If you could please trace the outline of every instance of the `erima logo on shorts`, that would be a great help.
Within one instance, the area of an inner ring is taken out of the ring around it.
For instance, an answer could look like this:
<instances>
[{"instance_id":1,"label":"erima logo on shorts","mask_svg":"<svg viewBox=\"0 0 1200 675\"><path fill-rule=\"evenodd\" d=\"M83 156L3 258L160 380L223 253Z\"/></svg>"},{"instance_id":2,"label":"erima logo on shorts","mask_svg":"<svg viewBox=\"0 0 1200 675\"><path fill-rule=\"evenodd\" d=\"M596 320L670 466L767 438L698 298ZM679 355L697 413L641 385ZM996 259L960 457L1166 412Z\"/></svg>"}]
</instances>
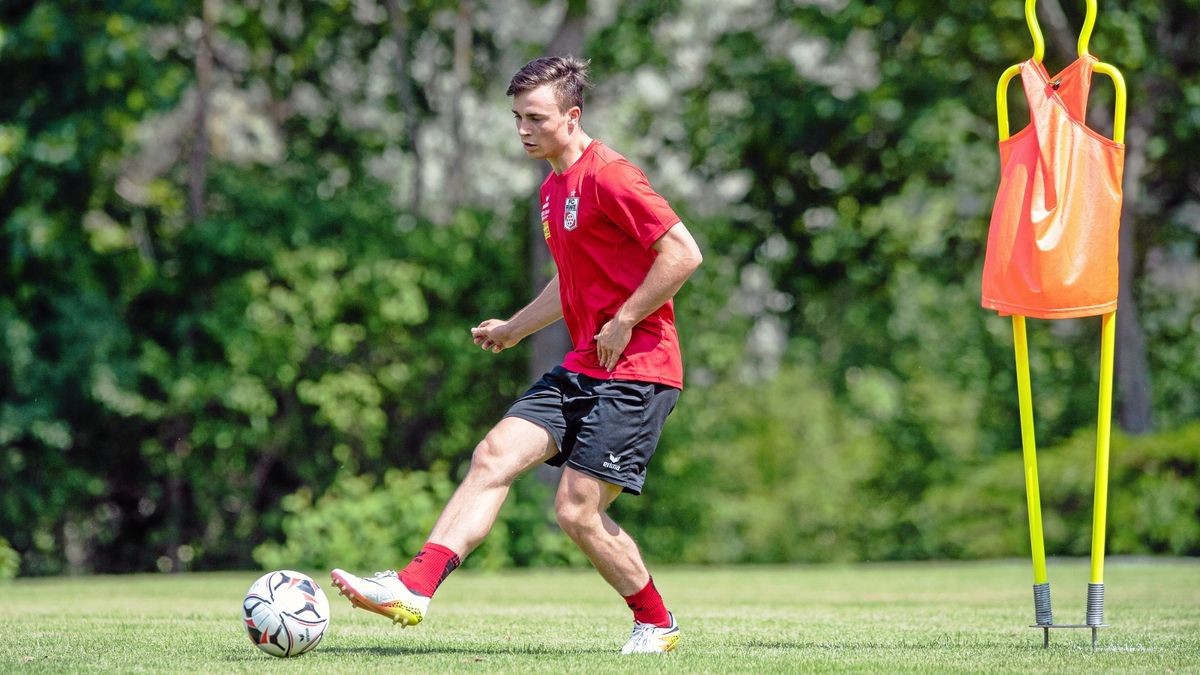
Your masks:
<instances>
[{"instance_id":1,"label":"erima logo on shorts","mask_svg":"<svg viewBox=\"0 0 1200 675\"><path fill-rule=\"evenodd\" d=\"M606 468L612 469L617 471L621 471L621 466L617 463L620 457L610 454L608 455L609 461L605 461L602 465Z\"/></svg>"}]
</instances>

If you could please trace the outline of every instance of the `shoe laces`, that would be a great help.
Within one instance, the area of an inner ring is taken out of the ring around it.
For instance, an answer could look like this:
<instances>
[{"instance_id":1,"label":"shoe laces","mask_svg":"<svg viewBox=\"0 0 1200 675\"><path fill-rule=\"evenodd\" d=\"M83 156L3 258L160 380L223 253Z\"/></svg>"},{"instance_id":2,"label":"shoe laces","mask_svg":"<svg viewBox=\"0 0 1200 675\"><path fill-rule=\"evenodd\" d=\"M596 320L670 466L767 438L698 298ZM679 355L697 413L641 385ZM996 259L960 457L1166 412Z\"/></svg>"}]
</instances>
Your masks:
<instances>
[{"instance_id":1,"label":"shoe laces","mask_svg":"<svg viewBox=\"0 0 1200 675\"><path fill-rule=\"evenodd\" d=\"M633 629L630 639L639 643L645 642L654 634L656 630L660 630L660 627L652 623L634 621Z\"/></svg>"},{"instance_id":2,"label":"shoe laces","mask_svg":"<svg viewBox=\"0 0 1200 675\"><path fill-rule=\"evenodd\" d=\"M635 620L632 633L625 648L632 653L637 653L645 650L654 638L654 629L659 628L653 624L638 622Z\"/></svg>"},{"instance_id":3,"label":"shoe laces","mask_svg":"<svg viewBox=\"0 0 1200 675\"><path fill-rule=\"evenodd\" d=\"M386 590L390 593L402 596L406 594L415 599L424 597L410 589L399 576L395 570L388 570L380 572L376 572L370 580Z\"/></svg>"}]
</instances>

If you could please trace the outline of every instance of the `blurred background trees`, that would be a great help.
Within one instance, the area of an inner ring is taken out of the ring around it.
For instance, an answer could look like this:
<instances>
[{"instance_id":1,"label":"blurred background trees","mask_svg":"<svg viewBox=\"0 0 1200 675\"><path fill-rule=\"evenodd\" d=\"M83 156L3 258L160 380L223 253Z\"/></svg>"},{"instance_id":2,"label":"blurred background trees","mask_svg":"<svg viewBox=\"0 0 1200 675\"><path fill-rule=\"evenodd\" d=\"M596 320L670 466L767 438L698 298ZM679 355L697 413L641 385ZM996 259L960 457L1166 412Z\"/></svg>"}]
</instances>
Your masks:
<instances>
[{"instance_id":1,"label":"blurred background trees","mask_svg":"<svg viewBox=\"0 0 1200 675\"><path fill-rule=\"evenodd\" d=\"M640 164L700 239L707 261L677 302L689 385L655 459L647 495L615 505L653 558L700 562L833 560L1022 555L1026 545L1009 321L978 308L978 281L996 176L994 87L1001 70L1031 53L1020 0L933 7L921 2L528 2L129 0L91 5L15 0L0 13L0 439L0 530L27 574L300 565L389 566L419 543L477 440L555 351L554 340L492 356L472 347L467 329L485 317L508 315L531 297L546 263L530 230L530 198L543 174L516 147L504 87L520 64L547 51L583 51L598 82L584 113L588 131ZM1200 169L1190 158L1200 155L1200 1L1102 3L1091 51L1122 69L1130 86L1117 411L1125 433L1114 438L1111 551L1200 554L1200 385ZM1051 552L1086 551L1099 320L1031 323L1033 380ZM545 483L520 480L494 534L469 564L574 564L582 560L551 524ZM1084 3L1039 2L1052 72L1071 61ZM1093 127L1111 125L1111 87L1098 77L1091 108ZM362 558L369 543L389 559Z\"/></svg>"}]
</instances>

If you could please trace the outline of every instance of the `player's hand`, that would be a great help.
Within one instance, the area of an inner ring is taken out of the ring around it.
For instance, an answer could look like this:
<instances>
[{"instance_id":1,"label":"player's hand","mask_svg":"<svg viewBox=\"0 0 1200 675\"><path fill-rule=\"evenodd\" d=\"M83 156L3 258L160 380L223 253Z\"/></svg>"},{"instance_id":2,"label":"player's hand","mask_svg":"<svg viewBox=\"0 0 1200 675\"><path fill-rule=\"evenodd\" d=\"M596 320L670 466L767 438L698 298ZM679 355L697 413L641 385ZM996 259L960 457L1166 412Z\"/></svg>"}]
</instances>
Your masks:
<instances>
[{"instance_id":1,"label":"player's hand","mask_svg":"<svg viewBox=\"0 0 1200 675\"><path fill-rule=\"evenodd\" d=\"M595 336L597 347L597 357L601 366L611 373L614 369L629 342L632 334L632 326L628 326L614 317L608 321Z\"/></svg>"},{"instance_id":2,"label":"player's hand","mask_svg":"<svg viewBox=\"0 0 1200 675\"><path fill-rule=\"evenodd\" d=\"M489 319L482 322L471 330L474 343L484 350L496 353L515 345L520 341L520 337L513 337L507 327L508 321L496 319Z\"/></svg>"}]
</instances>

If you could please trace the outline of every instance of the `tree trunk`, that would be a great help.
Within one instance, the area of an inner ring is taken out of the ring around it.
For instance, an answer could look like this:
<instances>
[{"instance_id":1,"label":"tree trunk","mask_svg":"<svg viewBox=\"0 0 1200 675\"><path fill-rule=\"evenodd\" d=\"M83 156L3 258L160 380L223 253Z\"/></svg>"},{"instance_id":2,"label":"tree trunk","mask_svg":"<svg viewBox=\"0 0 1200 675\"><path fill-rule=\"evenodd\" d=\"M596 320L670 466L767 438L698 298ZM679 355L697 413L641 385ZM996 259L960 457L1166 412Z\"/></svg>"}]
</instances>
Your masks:
<instances>
[{"instance_id":1,"label":"tree trunk","mask_svg":"<svg viewBox=\"0 0 1200 675\"><path fill-rule=\"evenodd\" d=\"M201 9L201 34L196 46L195 67L197 81L196 88L196 106L194 122L194 139L189 164L188 180L189 186L188 199L189 215L192 222L197 223L206 216L205 199L206 165L209 148L207 121L208 104L212 86L213 59L211 33L216 14L215 0L204 0Z\"/></svg>"},{"instance_id":2,"label":"tree trunk","mask_svg":"<svg viewBox=\"0 0 1200 675\"><path fill-rule=\"evenodd\" d=\"M1072 62L1077 57L1077 49L1078 33L1073 33L1069 22L1061 4L1058 0L1044 0L1038 5L1042 9L1043 21L1039 23L1042 25L1047 49L1057 57L1063 59L1062 64L1056 64L1051 72L1058 70L1058 66Z\"/></svg>"},{"instance_id":3,"label":"tree trunk","mask_svg":"<svg viewBox=\"0 0 1200 675\"><path fill-rule=\"evenodd\" d=\"M423 194L423 173L421 153L419 145L420 127L419 111L417 110L416 99L409 76L408 41L409 25L408 16L400 5L399 0L386 0L386 6L392 25L392 36L397 48L397 55L395 63L397 78L397 92L399 104L405 115L407 135L407 149L412 158L412 172L410 176L410 212L417 216L421 213Z\"/></svg>"},{"instance_id":4,"label":"tree trunk","mask_svg":"<svg viewBox=\"0 0 1200 675\"><path fill-rule=\"evenodd\" d=\"M1151 386L1145 333L1141 325L1134 289L1134 279L1139 269L1136 230L1140 192L1147 166L1146 146L1152 121L1152 113L1157 107L1150 101L1142 101L1130 119L1126 135L1127 142L1123 184L1124 198L1119 237L1119 293L1117 317L1115 371L1118 399L1118 424L1127 433L1144 433L1152 430Z\"/></svg>"},{"instance_id":5,"label":"tree trunk","mask_svg":"<svg viewBox=\"0 0 1200 675\"><path fill-rule=\"evenodd\" d=\"M1126 153L1123 180L1124 201L1119 232L1119 289L1115 353L1115 371L1118 425L1128 433L1144 433L1152 430L1151 387L1145 334L1141 325L1136 298L1133 290L1141 253L1137 248L1137 225L1140 190L1147 167L1146 146L1153 122L1151 111L1157 110L1155 88L1147 87L1147 97L1129 96L1136 104L1126 126ZM1073 32L1059 0L1044 0L1041 7L1048 35L1047 48L1068 61L1076 57L1078 34ZM1093 110L1091 126L1111 134L1112 109L1103 111Z\"/></svg>"},{"instance_id":6,"label":"tree trunk","mask_svg":"<svg viewBox=\"0 0 1200 675\"><path fill-rule=\"evenodd\" d=\"M544 373L560 363L572 346L571 340L564 321L558 321L532 335L529 366L530 380L535 381ZM584 28L587 12L587 0L568 0L564 16L554 37L546 47L546 55L577 55L582 51L585 40ZM548 248L545 243L540 216L541 211L540 194L535 192L531 200L531 228L530 232L531 286L534 296L543 289L554 273L554 264ZM540 481L553 485L557 484L563 468L543 464L538 470L536 475ZM544 181L551 169L543 163L540 174Z\"/></svg>"},{"instance_id":7,"label":"tree trunk","mask_svg":"<svg viewBox=\"0 0 1200 675\"><path fill-rule=\"evenodd\" d=\"M529 371L531 381L536 380L544 373L562 362L564 356L571 348L571 340L564 322L559 321L531 335ZM587 0L568 0L566 11L555 35L546 48L546 55L579 54L584 46L584 26L587 14ZM532 298L543 289L554 273L554 265L545 242L540 217L540 195L535 193L531 200L530 260ZM541 176L543 181L549 172L548 165L542 164Z\"/></svg>"},{"instance_id":8,"label":"tree trunk","mask_svg":"<svg viewBox=\"0 0 1200 675\"><path fill-rule=\"evenodd\" d=\"M470 140L466 133L463 106L464 96L460 94L452 97L449 102L450 124L453 141L446 186L446 205L451 211L467 199L467 189L470 184L469 173L470 164L467 160L471 153ZM475 5L472 0L460 0L454 32L453 74L457 92L470 92L470 78L473 53L473 34L472 19Z\"/></svg>"}]
</instances>

